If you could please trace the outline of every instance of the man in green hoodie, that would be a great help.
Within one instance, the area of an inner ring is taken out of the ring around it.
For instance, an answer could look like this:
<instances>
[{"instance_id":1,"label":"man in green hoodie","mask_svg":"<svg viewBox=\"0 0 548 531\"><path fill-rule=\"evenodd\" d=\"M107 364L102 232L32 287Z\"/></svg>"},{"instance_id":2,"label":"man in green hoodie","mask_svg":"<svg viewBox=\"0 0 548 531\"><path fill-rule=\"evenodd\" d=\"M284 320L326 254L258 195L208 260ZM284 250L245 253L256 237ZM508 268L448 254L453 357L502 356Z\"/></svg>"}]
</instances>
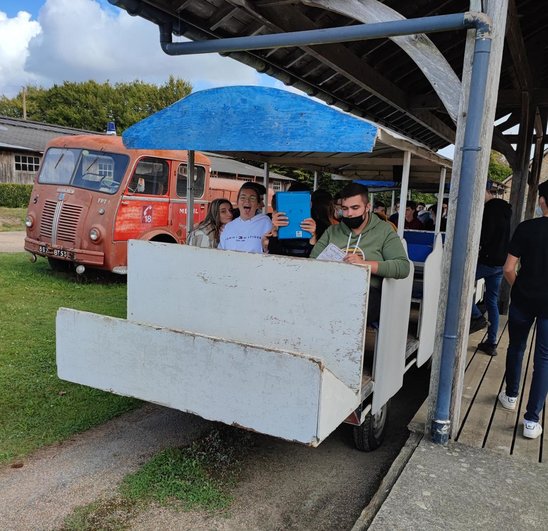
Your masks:
<instances>
[{"instance_id":1,"label":"man in green hoodie","mask_svg":"<svg viewBox=\"0 0 548 531\"><path fill-rule=\"evenodd\" d=\"M409 261L401 241L399 237L388 223L371 214L367 187L352 182L341 191L343 217L338 225L333 225L327 229L312 250L310 257L315 258L331 243L343 250L346 254L344 261L352 264L371 267L371 279L369 297L367 322L372 323L378 321L380 313L380 305L382 278L389 278L402 279L408 276L410 269Z\"/></svg>"}]
</instances>

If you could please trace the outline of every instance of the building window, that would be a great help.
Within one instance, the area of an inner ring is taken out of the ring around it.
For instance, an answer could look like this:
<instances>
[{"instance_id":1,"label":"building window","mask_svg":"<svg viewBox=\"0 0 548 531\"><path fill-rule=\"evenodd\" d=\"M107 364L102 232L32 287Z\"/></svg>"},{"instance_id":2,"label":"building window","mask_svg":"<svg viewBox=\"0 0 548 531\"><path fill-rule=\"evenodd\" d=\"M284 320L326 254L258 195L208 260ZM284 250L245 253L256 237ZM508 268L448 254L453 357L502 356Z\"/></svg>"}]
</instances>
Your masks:
<instances>
[{"instance_id":1,"label":"building window","mask_svg":"<svg viewBox=\"0 0 548 531\"><path fill-rule=\"evenodd\" d=\"M15 155L15 171L33 172L37 172L39 168L40 158L35 156L19 155Z\"/></svg>"},{"instance_id":2,"label":"building window","mask_svg":"<svg viewBox=\"0 0 548 531\"><path fill-rule=\"evenodd\" d=\"M282 189L282 182L280 181L272 181L271 186L272 184L272 190L275 191L281 191Z\"/></svg>"}]
</instances>

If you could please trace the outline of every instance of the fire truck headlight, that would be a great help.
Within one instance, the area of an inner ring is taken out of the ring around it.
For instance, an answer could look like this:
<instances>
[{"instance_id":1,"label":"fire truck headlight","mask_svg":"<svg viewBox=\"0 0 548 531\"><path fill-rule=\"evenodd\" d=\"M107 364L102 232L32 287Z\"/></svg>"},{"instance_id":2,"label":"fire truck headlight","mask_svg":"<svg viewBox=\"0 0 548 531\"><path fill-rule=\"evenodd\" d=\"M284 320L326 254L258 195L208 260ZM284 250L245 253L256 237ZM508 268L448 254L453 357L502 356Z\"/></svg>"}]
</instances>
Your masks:
<instances>
[{"instance_id":1,"label":"fire truck headlight","mask_svg":"<svg viewBox=\"0 0 548 531\"><path fill-rule=\"evenodd\" d=\"M89 238L94 242L98 242L101 238L101 234L98 228L91 228L89 232Z\"/></svg>"},{"instance_id":2,"label":"fire truck headlight","mask_svg":"<svg viewBox=\"0 0 548 531\"><path fill-rule=\"evenodd\" d=\"M31 215L27 215L25 219L25 224L27 228L32 228L34 224L34 220L32 216Z\"/></svg>"}]
</instances>

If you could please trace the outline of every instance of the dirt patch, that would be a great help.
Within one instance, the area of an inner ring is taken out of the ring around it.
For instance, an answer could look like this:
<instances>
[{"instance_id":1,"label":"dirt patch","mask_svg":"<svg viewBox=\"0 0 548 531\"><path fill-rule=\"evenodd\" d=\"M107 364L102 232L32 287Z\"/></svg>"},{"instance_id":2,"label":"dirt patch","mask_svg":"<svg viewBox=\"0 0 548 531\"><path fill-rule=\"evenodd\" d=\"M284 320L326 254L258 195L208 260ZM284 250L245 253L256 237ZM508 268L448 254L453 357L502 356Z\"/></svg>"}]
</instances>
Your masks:
<instances>
[{"instance_id":1,"label":"dirt patch","mask_svg":"<svg viewBox=\"0 0 548 531\"><path fill-rule=\"evenodd\" d=\"M117 505L118 485L127 474L134 472L154 455L164 449L185 446L214 424L194 416L151 405L125 415L62 444L42 450L22 462L24 467L16 469L6 467L0 470L0 529L10 531L34 529L49 530L64 529L65 517L98 500L107 509L102 521L111 514L120 526L102 529L161 530L310 530L350 529L375 493L381 480L407 439L408 433L406 426L426 396L428 374L424 371L411 370L406 377L407 383L392 401L392 413L385 442L375 452L365 453L354 449L351 426L342 425L317 448L310 448L254 433L250 435L252 441L242 461L237 483L229 494L234 498L228 509L219 511L184 511L174 506L162 506L158 503L130 507Z\"/></svg>"},{"instance_id":2,"label":"dirt patch","mask_svg":"<svg viewBox=\"0 0 548 531\"><path fill-rule=\"evenodd\" d=\"M138 410L124 415L101 426L74 437L64 443L46 448L23 460L21 468L13 468L8 465L0 469L0 530L9 531L36 529L49 530L61 528L66 517L79 506L83 506L102 498L110 498L115 494L116 487L126 474L134 471L156 453L166 448L188 445L207 426L206 422L197 417L157 406L148 405Z\"/></svg>"},{"instance_id":3,"label":"dirt patch","mask_svg":"<svg viewBox=\"0 0 548 531\"><path fill-rule=\"evenodd\" d=\"M20 252L24 252L24 245L25 231L14 231L12 232L0 232L0 252L7 252L11 253Z\"/></svg>"},{"instance_id":4,"label":"dirt patch","mask_svg":"<svg viewBox=\"0 0 548 531\"><path fill-rule=\"evenodd\" d=\"M130 529L144 531L152 529L179 530L205 529L226 530L257 529L268 531L284 529L309 530L350 529L374 492L388 465L399 452L400 441L392 441L374 453L362 453L353 448L349 426L343 426L316 449L275 440L266 436L255 435L255 446L250 452L243 466L243 474L239 483L233 492L234 502L226 512L210 513L192 511L181 514L172 508L155 505L137 515L132 522Z\"/></svg>"}]
</instances>

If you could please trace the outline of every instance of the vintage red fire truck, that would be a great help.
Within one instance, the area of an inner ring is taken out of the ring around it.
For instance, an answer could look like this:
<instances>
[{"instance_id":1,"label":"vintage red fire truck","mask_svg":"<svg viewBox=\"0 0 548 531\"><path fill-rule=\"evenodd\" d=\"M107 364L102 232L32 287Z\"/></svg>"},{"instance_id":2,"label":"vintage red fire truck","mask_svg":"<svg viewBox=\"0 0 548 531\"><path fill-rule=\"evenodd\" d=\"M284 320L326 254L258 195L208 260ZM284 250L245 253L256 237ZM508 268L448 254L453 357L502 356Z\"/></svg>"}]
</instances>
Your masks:
<instances>
[{"instance_id":1,"label":"vintage red fire truck","mask_svg":"<svg viewBox=\"0 0 548 531\"><path fill-rule=\"evenodd\" d=\"M188 171L188 153L184 151L125 149L121 137L108 135L76 135L56 138L49 143L31 195L26 221L27 231L24 248L34 257L45 256L53 269L67 269L74 265L80 274L88 267L125 274L127 266L127 242L131 239L178 243L184 243L186 236L187 210L186 198ZM202 154L196 152L194 178L194 224L199 223L206 215L208 203L214 198L225 197L234 202L241 182L224 178L211 178L210 173L210 160Z\"/></svg>"}]
</instances>

